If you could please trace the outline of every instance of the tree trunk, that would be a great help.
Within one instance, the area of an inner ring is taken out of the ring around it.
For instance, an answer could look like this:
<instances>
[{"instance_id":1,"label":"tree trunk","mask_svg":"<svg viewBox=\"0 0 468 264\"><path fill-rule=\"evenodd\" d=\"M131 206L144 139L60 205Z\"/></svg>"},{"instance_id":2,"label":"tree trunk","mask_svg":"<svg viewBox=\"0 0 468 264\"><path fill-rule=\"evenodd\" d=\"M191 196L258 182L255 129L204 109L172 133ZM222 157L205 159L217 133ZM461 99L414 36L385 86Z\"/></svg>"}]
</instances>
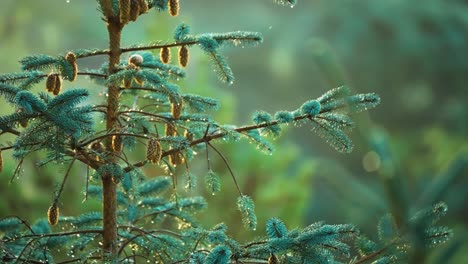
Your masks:
<instances>
[{"instance_id":1,"label":"tree trunk","mask_svg":"<svg viewBox=\"0 0 468 264\"><path fill-rule=\"evenodd\" d=\"M112 258L117 252L117 216L116 218L117 206L116 185L112 179L112 175L102 175L103 193L103 247L104 253ZM121 52L120 45L122 27L118 16L108 18L108 29L110 45L109 62L109 74L115 73L118 69L117 66L119 65ZM111 132L116 129L118 125L119 91L119 86L110 85L108 89L107 111L106 118L106 128L107 132ZM109 152L113 151L111 145L111 138L107 138L106 144L106 148ZM106 161L109 162L115 162L117 153L112 153Z\"/></svg>"}]
</instances>

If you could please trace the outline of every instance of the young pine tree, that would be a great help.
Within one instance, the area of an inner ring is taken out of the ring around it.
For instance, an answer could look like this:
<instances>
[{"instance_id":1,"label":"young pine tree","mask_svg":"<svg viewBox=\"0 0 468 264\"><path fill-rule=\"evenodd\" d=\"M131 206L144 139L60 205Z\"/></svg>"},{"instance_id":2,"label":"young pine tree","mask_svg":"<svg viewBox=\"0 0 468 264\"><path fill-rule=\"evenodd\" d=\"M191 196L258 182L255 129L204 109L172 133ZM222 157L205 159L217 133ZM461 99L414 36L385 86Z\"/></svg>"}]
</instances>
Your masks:
<instances>
[{"instance_id":1,"label":"young pine tree","mask_svg":"<svg viewBox=\"0 0 468 264\"><path fill-rule=\"evenodd\" d=\"M220 50L226 46L242 47L255 46L262 42L261 34L253 32L239 32L195 34L183 23L174 30L174 39L147 45L138 43L134 46L122 47L120 43L122 30L127 24L137 22L141 15L156 15L154 10L176 16L184 5L177 0L98 0L97 4L108 32L109 45L107 49L89 49L71 50L58 55L32 55L20 60L22 72L0 75L0 94L15 110L0 116L0 136L11 133L15 138L14 142L0 146L0 171L5 157L12 156L19 161L12 180L20 173L23 160L33 152L47 153L39 165L54 164L69 164L61 183L46 213L48 217L32 224L14 215L0 219L0 257L4 263L217 263L390 263L404 259L411 247L411 233L404 230L419 230L424 243L431 245L446 241L450 234L450 229L434 225L447 207L440 203L397 226L391 214L384 216L379 224L379 241L372 241L361 235L353 224L329 225L319 222L301 229L289 230L280 219L272 218L267 223L266 236L244 244L226 235L227 225L220 224L208 229L195 222L194 213L206 207L203 197L182 197L174 191L169 196L163 193L177 184L176 168L184 174L188 188L194 188L198 177L190 172L190 162L197 151L206 153L209 168L203 180L211 193L220 192L220 178L210 167L209 154L219 155L229 170L239 194L237 205L246 228L255 229L257 225L253 200L240 189L229 163L215 145L218 140L236 141L246 139L263 151L272 152L272 146L264 137L279 135L284 124L307 124L339 152L351 152L352 144L346 133L355 125L349 115L375 107L381 99L375 94L354 94L345 86L332 89L317 99L310 100L290 111L280 111L272 115L261 110L253 115L253 124L242 126L219 124L205 111L219 109L217 99L183 93L177 84L185 75L183 68L190 65L190 51L198 47L209 57L221 81L231 84L235 78ZM72 166L86 166L90 171L85 188L87 198L102 199L102 211L85 213L77 216L61 216L60 211L62 193ZM90 105L88 89L62 89L81 76L88 76L106 89L106 101L96 105ZM90 70L80 68L80 59L94 56L103 58L102 68ZM149 179L141 169L153 166L164 168L168 175ZM144 151L144 159L138 160L126 154L135 149ZM47 88L44 92L34 93L29 90L38 85ZM294 5L296 1L276 0L279 4ZM171 62L171 53L178 55L178 62ZM98 121L105 121L104 129L99 128Z\"/></svg>"}]
</instances>

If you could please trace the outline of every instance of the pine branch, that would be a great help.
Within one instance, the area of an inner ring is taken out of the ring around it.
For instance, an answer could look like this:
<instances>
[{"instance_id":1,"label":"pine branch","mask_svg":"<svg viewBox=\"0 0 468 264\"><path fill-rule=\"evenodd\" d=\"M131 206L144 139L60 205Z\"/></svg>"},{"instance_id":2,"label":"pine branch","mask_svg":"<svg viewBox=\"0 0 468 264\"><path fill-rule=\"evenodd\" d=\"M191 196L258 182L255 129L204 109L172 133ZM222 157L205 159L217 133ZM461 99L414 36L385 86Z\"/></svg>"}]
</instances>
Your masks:
<instances>
[{"instance_id":1,"label":"pine branch","mask_svg":"<svg viewBox=\"0 0 468 264\"><path fill-rule=\"evenodd\" d=\"M80 143L79 146L80 148L87 146L93 142L108 138L112 138L112 136L126 136L138 138L148 139L151 137L145 135L128 133L119 133L115 132L113 133L107 133L103 135L95 137Z\"/></svg>"},{"instance_id":2,"label":"pine branch","mask_svg":"<svg viewBox=\"0 0 468 264\"><path fill-rule=\"evenodd\" d=\"M365 263L374 259L382 254L387 250L401 238L399 237L397 237L395 238L387 244L376 251L368 255L366 255L359 259L355 262L352 263L354 264L360 264Z\"/></svg>"},{"instance_id":3,"label":"pine branch","mask_svg":"<svg viewBox=\"0 0 468 264\"><path fill-rule=\"evenodd\" d=\"M18 216L14 215L10 216L6 216L1 218L0 221L0 222L6 219L14 218L19 220L32 234L36 234L35 233L31 227L31 225L25 220Z\"/></svg>"},{"instance_id":4,"label":"pine branch","mask_svg":"<svg viewBox=\"0 0 468 264\"><path fill-rule=\"evenodd\" d=\"M105 79L107 79L108 76L106 74L102 74L93 72L86 72L82 71L84 72L79 72L76 74L81 75L88 76L99 77Z\"/></svg>"},{"instance_id":5,"label":"pine branch","mask_svg":"<svg viewBox=\"0 0 468 264\"><path fill-rule=\"evenodd\" d=\"M39 261L28 259L30 258L26 259L21 257L15 257L10 260L22 261L20 262L22 263L27 263L40 264L44 264L44 262L43 261ZM7 261L9 261L8 257L6 256L4 260ZM65 263L69 263L71 262L67 262Z\"/></svg>"},{"instance_id":6,"label":"pine branch","mask_svg":"<svg viewBox=\"0 0 468 264\"><path fill-rule=\"evenodd\" d=\"M141 220L147 217L153 216L156 215L163 213L167 213L175 209L172 207L169 208L157 211L154 211L141 216L137 218L133 221L133 224L135 224Z\"/></svg>"},{"instance_id":7,"label":"pine branch","mask_svg":"<svg viewBox=\"0 0 468 264\"><path fill-rule=\"evenodd\" d=\"M79 234L98 233L102 233L102 230L80 230L78 231L64 232L60 233L44 234L36 234L26 235L15 237L14 237L9 241L13 241L17 239L32 238L32 239L28 241L17 257L14 258L17 259L22 259L23 255L30 246L34 243L44 238L69 236ZM29 257L28 260L29 262Z\"/></svg>"},{"instance_id":8,"label":"pine branch","mask_svg":"<svg viewBox=\"0 0 468 264\"><path fill-rule=\"evenodd\" d=\"M120 53L125 53L139 51L153 50L165 48L169 48L185 46L191 46L199 43L199 40L190 40L186 41L176 42L164 44L157 43L159 44L151 44L133 47L120 48ZM262 39L257 36L230 36L227 33L223 35L213 36L213 39L220 42L225 41L237 41L241 42L246 41L259 41ZM103 50L88 52L90 53L84 53L77 55L77 58L83 58L102 55L110 55L110 49L103 49Z\"/></svg>"},{"instance_id":9,"label":"pine branch","mask_svg":"<svg viewBox=\"0 0 468 264\"><path fill-rule=\"evenodd\" d=\"M56 262L56 264L65 264L79 262L77 263L82 263L83 261L83 259L81 258L74 258L76 259L72 259L60 262ZM90 256L85 258L88 260L101 260L102 258L102 256ZM41 263L43 264L43 262L38 262Z\"/></svg>"},{"instance_id":10,"label":"pine branch","mask_svg":"<svg viewBox=\"0 0 468 264\"><path fill-rule=\"evenodd\" d=\"M164 115L153 114L148 112L140 111L130 110L126 110L128 111L121 111L118 113L123 114L130 113L135 114L139 114L147 116L156 118L161 120L167 123L171 120L175 120L171 117L163 116Z\"/></svg>"},{"instance_id":11,"label":"pine branch","mask_svg":"<svg viewBox=\"0 0 468 264\"><path fill-rule=\"evenodd\" d=\"M6 133L8 133L18 136L20 135L20 132L14 129L7 127L5 128L3 128L1 133L0 134L0 135Z\"/></svg>"},{"instance_id":12,"label":"pine branch","mask_svg":"<svg viewBox=\"0 0 468 264\"><path fill-rule=\"evenodd\" d=\"M158 233L168 234L170 235L179 238L183 238L180 234L173 232L169 230L145 230L134 226L124 225L119 225L118 228L121 229L130 229L130 230L139 232L140 233L128 239L124 242L121 245L117 252L117 255L120 256L120 255L123 251L127 245L136 239L143 236L150 236L156 238L158 238L153 234Z\"/></svg>"},{"instance_id":13,"label":"pine branch","mask_svg":"<svg viewBox=\"0 0 468 264\"><path fill-rule=\"evenodd\" d=\"M106 79L107 77L107 75L93 72L80 71L76 74L84 76L91 76L98 77ZM25 76L20 75L10 78L8 78L8 82L12 82L27 79L31 77L29 76ZM33 77L37 78L45 78L49 75L47 74L40 74Z\"/></svg>"},{"instance_id":14,"label":"pine branch","mask_svg":"<svg viewBox=\"0 0 468 264\"><path fill-rule=\"evenodd\" d=\"M134 226L124 225L119 225L118 228L121 229L129 229L137 231L141 233L158 233L167 234L175 237L182 238L183 236L181 234L174 232L170 230L163 229L153 230L145 230Z\"/></svg>"},{"instance_id":15,"label":"pine branch","mask_svg":"<svg viewBox=\"0 0 468 264\"><path fill-rule=\"evenodd\" d=\"M39 239L52 237L69 236L87 234L102 234L103 231L100 229L86 229L82 230L78 230L74 231L62 232L46 234L29 234L18 236L12 237L4 240L8 242L26 238L39 238Z\"/></svg>"},{"instance_id":16,"label":"pine branch","mask_svg":"<svg viewBox=\"0 0 468 264\"><path fill-rule=\"evenodd\" d=\"M267 123L262 123L253 125L249 125L236 128L233 130L240 133L254 130L280 124L281 123L277 120ZM194 140L189 143L190 147L207 142L209 142L216 139L221 138L227 134L223 132L219 132L211 135L206 135L199 139ZM124 168L124 172L128 172L135 168L141 167L147 164L147 160L143 160L135 163L131 166ZM177 152L183 150L183 148L177 148L171 149L163 152L162 157L168 156ZM294 117L294 121L299 121L308 118L314 118L307 114Z\"/></svg>"}]
</instances>

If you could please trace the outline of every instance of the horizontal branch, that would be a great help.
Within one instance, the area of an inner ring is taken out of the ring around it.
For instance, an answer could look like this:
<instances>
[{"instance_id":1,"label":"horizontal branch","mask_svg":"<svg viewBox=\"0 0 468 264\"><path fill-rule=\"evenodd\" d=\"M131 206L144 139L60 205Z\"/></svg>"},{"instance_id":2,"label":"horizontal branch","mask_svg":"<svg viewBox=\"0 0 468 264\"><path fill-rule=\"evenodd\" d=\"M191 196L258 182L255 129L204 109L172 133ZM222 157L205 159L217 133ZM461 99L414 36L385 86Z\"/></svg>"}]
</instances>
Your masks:
<instances>
[{"instance_id":1,"label":"horizontal branch","mask_svg":"<svg viewBox=\"0 0 468 264\"><path fill-rule=\"evenodd\" d=\"M25 238L42 238L54 237L63 236L68 236L80 234L91 234L89 233L96 234L100 234L104 231L100 230L96 229L96 230L91 229L87 229L85 230L80 230L65 232L56 233L44 234L30 234L21 236L17 236L11 237L12 238L6 240L7 242Z\"/></svg>"},{"instance_id":2,"label":"horizontal branch","mask_svg":"<svg viewBox=\"0 0 468 264\"><path fill-rule=\"evenodd\" d=\"M18 136L20 135L20 132L14 129L10 128L6 127L8 128L2 129L2 130L1 134L6 133L8 133Z\"/></svg>"},{"instance_id":3,"label":"horizontal branch","mask_svg":"<svg viewBox=\"0 0 468 264\"><path fill-rule=\"evenodd\" d=\"M102 74L91 72L79 72L76 74L80 75L84 75L96 77L100 77L106 79L107 79L108 76L106 74Z\"/></svg>"},{"instance_id":4,"label":"horizontal branch","mask_svg":"<svg viewBox=\"0 0 468 264\"><path fill-rule=\"evenodd\" d=\"M81 71L76 74L78 75L82 75L89 76L100 77L106 79L107 77L107 75L98 73L82 71ZM29 76L19 76L19 77L8 79L8 81L13 81L27 79L31 77ZM41 74L33 77L37 78L44 78L48 76L48 74Z\"/></svg>"},{"instance_id":5,"label":"horizontal branch","mask_svg":"<svg viewBox=\"0 0 468 264\"><path fill-rule=\"evenodd\" d=\"M98 140L113 136L127 136L140 138L149 139L150 137L144 135L127 133L108 133L88 140L81 143L80 143L79 147L84 147L95 141L99 141Z\"/></svg>"},{"instance_id":6,"label":"horizontal branch","mask_svg":"<svg viewBox=\"0 0 468 264\"><path fill-rule=\"evenodd\" d=\"M247 132L249 131L263 128L280 124L281 123L277 120L270 122L244 126L234 129L233 130L239 133ZM220 138L226 135L226 133L224 132L218 132L220 133L210 134L212 135L207 135L199 139L191 141L189 146L194 146L203 143L212 141L212 140ZM163 152L162 157L166 156L182 150L182 149L178 148L180 149L173 149ZM294 121L299 121L303 119L309 118L313 118L308 114L298 116L294 118Z\"/></svg>"},{"instance_id":7,"label":"horizontal branch","mask_svg":"<svg viewBox=\"0 0 468 264\"><path fill-rule=\"evenodd\" d=\"M83 259L81 258L74 258L76 259L72 259L60 262L56 262L56 264L65 264L78 262L81 263L83 262ZM102 256L89 256L91 257L86 257L86 260L101 260L102 258ZM39 262L42 263L44 262Z\"/></svg>"},{"instance_id":8,"label":"horizontal branch","mask_svg":"<svg viewBox=\"0 0 468 264\"><path fill-rule=\"evenodd\" d=\"M157 43L159 44L153 44L133 47L121 48L120 51L121 53L125 53L137 51L152 50L166 48L178 47L183 46L189 46L194 45L200 42L197 40L192 40L188 41L176 42L164 44ZM237 36L214 36L213 39L220 41L227 41L231 40L232 41L236 40L239 41L257 41L258 38L250 36L241 37ZM101 55L108 55L110 52L109 48L104 50L94 51L86 54L78 55L77 58L82 58Z\"/></svg>"},{"instance_id":9,"label":"horizontal branch","mask_svg":"<svg viewBox=\"0 0 468 264\"><path fill-rule=\"evenodd\" d=\"M125 228L137 231L143 233L149 233L147 234L154 233L161 233L171 235L180 238L183 236L170 230L163 229L153 230L145 230L134 226L124 225L119 225L118 227L119 229L123 229Z\"/></svg>"},{"instance_id":10,"label":"horizontal branch","mask_svg":"<svg viewBox=\"0 0 468 264\"><path fill-rule=\"evenodd\" d=\"M233 130L239 133L247 132L253 130L267 127L280 124L281 123L277 120L271 122L245 126L239 127ZM202 143L209 142L215 139L221 138L227 134L224 132L220 132L215 134L207 135L203 136L202 138L191 141L189 145L191 147ZM147 160L143 160L132 164L134 165L124 168L124 172L128 172L135 168L141 167L147 164ZM165 151L163 151L162 156L163 157L176 153L184 149L184 147L179 147L181 148L176 148ZM299 121L308 118L308 119L313 118L310 114L307 114L295 117L293 121Z\"/></svg>"},{"instance_id":11,"label":"horizontal branch","mask_svg":"<svg viewBox=\"0 0 468 264\"><path fill-rule=\"evenodd\" d=\"M151 117L158 118L165 121L173 119L174 118L170 117L154 114L148 112L132 110L128 110L126 111L120 111L119 114L139 114Z\"/></svg>"}]
</instances>

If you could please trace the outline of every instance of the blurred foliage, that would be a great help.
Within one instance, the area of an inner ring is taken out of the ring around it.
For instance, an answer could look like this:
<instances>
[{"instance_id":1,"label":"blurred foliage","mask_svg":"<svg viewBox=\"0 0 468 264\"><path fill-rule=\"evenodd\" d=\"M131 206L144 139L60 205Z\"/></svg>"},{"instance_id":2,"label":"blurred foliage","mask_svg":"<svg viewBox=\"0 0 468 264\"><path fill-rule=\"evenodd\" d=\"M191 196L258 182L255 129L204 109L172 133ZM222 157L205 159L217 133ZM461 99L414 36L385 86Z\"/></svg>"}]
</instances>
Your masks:
<instances>
[{"instance_id":1,"label":"blurred foliage","mask_svg":"<svg viewBox=\"0 0 468 264\"><path fill-rule=\"evenodd\" d=\"M356 148L350 156L337 154L319 139L311 136L307 128L299 129L280 141L273 156L266 156L243 144L223 144L222 148L245 190L255 199L260 223L272 216L279 216L292 228L320 220L332 223L353 223L369 234L375 233L375 222L392 207L392 195L384 175L389 169L407 194L405 209L427 206L421 200L433 186L445 186L438 198L448 203L449 211L445 224L454 228L455 239L431 255L430 263L465 263L468 258L463 252L468 250L466 209L467 169L455 160L466 160L468 151L468 113L466 88L468 63L468 3L463 0L369 0L365 1L337 0L302 1L292 10L270 5L269 1L218 1L215 6L210 0L200 0L183 3L190 14L181 13L181 18L192 25L194 32L246 29L263 32L266 40L261 49L229 51L229 60L236 77L236 83L228 88L216 83L205 60L194 53L183 88L202 95L215 91L221 101L221 110L215 118L223 122L239 122L247 120L255 109L270 111L298 104L305 98L317 97L330 87L346 84L361 91L376 91L382 96L382 105L372 113L372 121L366 117L359 121L360 133L354 133ZM0 73L17 70L18 63L10 58L20 58L33 53L54 53L71 48L105 47L105 28L94 26L100 22L95 15L95 3L84 1L41 1L3 0L0 6ZM36 169L34 160L28 163L22 176L21 186L16 182L9 184L9 176L14 169L14 161L7 158L5 171L0 178L0 216L19 214L28 219L44 216L52 195L49 186L55 186L61 177L51 168ZM235 196L230 177L222 161L214 159L216 172L221 176L224 188L222 194L208 200L209 207L203 220L209 226L224 220L229 227L229 233L239 239L247 239L254 234L245 232L235 221ZM167 16L145 16L141 26L130 25L124 34L124 44L131 44L135 36L149 40L170 39L176 22ZM73 215L83 210L99 210L98 204L82 203L82 191L86 170L77 168L70 180L77 183L68 185L62 214ZM389 165L384 162L385 158L373 143L375 135L384 135L384 142L393 159ZM206 162L202 159L194 165L201 176L206 172ZM94 60L88 60L89 66L96 66ZM444 177L451 180L450 184L443 183ZM1 103L0 110L5 111L6 105ZM373 129L379 123L378 133ZM245 13L246 4L251 8ZM453 166L462 166L454 171ZM68 8L74 12L63 12Z\"/></svg>"}]
</instances>

